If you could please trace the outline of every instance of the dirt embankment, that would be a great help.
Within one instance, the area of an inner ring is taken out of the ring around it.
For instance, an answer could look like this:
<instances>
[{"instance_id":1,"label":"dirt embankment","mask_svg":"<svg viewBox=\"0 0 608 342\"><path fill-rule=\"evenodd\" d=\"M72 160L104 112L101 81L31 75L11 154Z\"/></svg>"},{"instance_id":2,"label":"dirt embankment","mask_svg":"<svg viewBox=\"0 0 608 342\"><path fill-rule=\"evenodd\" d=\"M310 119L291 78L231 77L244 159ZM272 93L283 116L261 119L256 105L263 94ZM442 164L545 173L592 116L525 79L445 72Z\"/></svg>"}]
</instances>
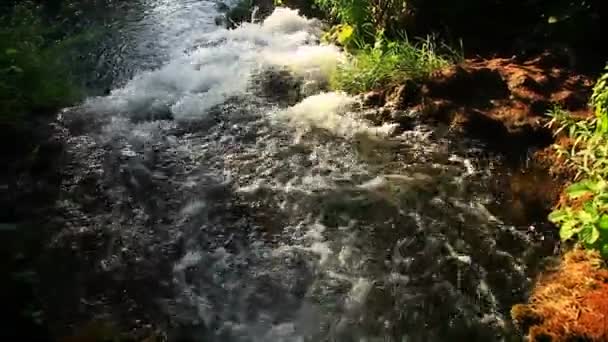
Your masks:
<instances>
[{"instance_id":1,"label":"dirt embankment","mask_svg":"<svg viewBox=\"0 0 608 342\"><path fill-rule=\"evenodd\" d=\"M388 107L392 109L410 109L422 113L422 119L445 124L470 136L484 140L492 147L502 152L521 154L530 149L541 149L548 146L554 141L553 133L545 126L550 119L546 114L551 106L558 105L565 109L580 115L589 115L587 105L593 83L592 79L561 67L563 61L547 53L534 58L525 60L500 58L490 59L469 59L459 64L435 73L430 79L421 83L407 81L384 90L374 91L364 95L364 100L367 105Z\"/></svg>"}]
</instances>

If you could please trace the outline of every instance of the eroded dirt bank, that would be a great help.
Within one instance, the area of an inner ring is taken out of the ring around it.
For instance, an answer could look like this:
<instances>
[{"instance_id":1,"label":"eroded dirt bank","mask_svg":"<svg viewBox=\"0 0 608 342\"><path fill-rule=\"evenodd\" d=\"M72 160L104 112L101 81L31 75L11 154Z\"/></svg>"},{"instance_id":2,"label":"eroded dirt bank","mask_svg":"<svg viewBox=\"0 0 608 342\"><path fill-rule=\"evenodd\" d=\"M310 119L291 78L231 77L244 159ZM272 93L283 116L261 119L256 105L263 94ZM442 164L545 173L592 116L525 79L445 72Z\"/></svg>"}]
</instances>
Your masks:
<instances>
[{"instance_id":1,"label":"eroded dirt bank","mask_svg":"<svg viewBox=\"0 0 608 342\"><path fill-rule=\"evenodd\" d=\"M548 52L535 58L523 60L516 58L468 59L461 63L438 72L428 80L421 83L406 81L401 84L365 94L363 99L367 105L388 108L384 113L391 116L382 119L394 119L406 122L405 115L395 114L394 109L422 113L422 119L446 125L453 130L458 130L468 135L485 140L491 147L512 155L532 150L538 150L548 146L553 142L553 133L545 126L550 118L546 116L547 110L556 105L579 115L588 115L587 104L593 82L591 78L581 75L562 67L562 61Z\"/></svg>"}]
</instances>

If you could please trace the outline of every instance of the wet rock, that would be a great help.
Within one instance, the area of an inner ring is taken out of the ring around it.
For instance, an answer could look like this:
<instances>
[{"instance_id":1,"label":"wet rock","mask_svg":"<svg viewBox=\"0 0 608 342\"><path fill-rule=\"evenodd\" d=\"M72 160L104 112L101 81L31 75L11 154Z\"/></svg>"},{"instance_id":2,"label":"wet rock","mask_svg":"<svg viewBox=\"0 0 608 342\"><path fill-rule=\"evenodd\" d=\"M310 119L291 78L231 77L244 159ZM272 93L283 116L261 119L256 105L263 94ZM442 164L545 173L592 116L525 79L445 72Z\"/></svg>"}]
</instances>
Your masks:
<instances>
[{"instance_id":1,"label":"wet rock","mask_svg":"<svg viewBox=\"0 0 608 342\"><path fill-rule=\"evenodd\" d=\"M399 129L409 129L413 128L416 122L416 119L420 116L420 112L414 109L415 110L394 110L390 112L390 119L391 121L399 124Z\"/></svg>"},{"instance_id":2,"label":"wet rock","mask_svg":"<svg viewBox=\"0 0 608 342\"><path fill-rule=\"evenodd\" d=\"M242 0L228 11L225 16L228 28L234 28L244 22L261 21L271 14L274 9L274 2L271 0Z\"/></svg>"},{"instance_id":3,"label":"wet rock","mask_svg":"<svg viewBox=\"0 0 608 342\"><path fill-rule=\"evenodd\" d=\"M386 106L397 109L401 109L405 108L410 105L418 98L420 89L418 85L414 81L409 80L404 83L394 87L386 96Z\"/></svg>"},{"instance_id":4,"label":"wet rock","mask_svg":"<svg viewBox=\"0 0 608 342\"><path fill-rule=\"evenodd\" d=\"M220 1L216 3L216 8L218 12L224 13L230 10L230 7L225 3Z\"/></svg>"},{"instance_id":5,"label":"wet rock","mask_svg":"<svg viewBox=\"0 0 608 342\"><path fill-rule=\"evenodd\" d=\"M552 97L552 101L560 106L565 109L570 110L575 110L582 107L586 105L588 101L588 97L583 94L579 93L569 90L565 90L555 93Z\"/></svg>"},{"instance_id":6,"label":"wet rock","mask_svg":"<svg viewBox=\"0 0 608 342\"><path fill-rule=\"evenodd\" d=\"M362 113L362 117L367 120L371 122L375 125L381 125L384 123L392 120L391 116L394 111L390 108L384 107L376 108L367 110Z\"/></svg>"},{"instance_id":7,"label":"wet rock","mask_svg":"<svg viewBox=\"0 0 608 342\"><path fill-rule=\"evenodd\" d=\"M215 25L218 26L223 26L227 25L227 20L225 16L216 16L214 19Z\"/></svg>"},{"instance_id":8,"label":"wet rock","mask_svg":"<svg viewBox=\"0 0 608 342\"><path fill-rule=\"evenodd\" d=\"M291 105L297 103L302 98L302 79L296 76L286 68L267 68L254 76L251 84L252 90L257 95L271 101Z\"/></svg>"},{"instance_id":9,"label":"wet rock","mask_svg":"<svg viewBox=\"0 0 608 342\"><path fill-rule=\"evenodd\" d=\"M384 106L385 102L385 95L383 91L379 90L375 90L366 93L362 95L362 102L363 106L368 107L379 107Z\"/></svg>"},{"instance_id":10,"label":"wet rock","mask_svg":"<svg viewBox=\"0 0 608 342\"><path fill-rule=\"evenodd\" d=\"M300 14L310 18L310 17L321 18L325 18L327 14L317 6L315 6L313 1L307 0L282 0L282 5L286 6L286 7L298 10Z\"/></svg>"}]
</instances>

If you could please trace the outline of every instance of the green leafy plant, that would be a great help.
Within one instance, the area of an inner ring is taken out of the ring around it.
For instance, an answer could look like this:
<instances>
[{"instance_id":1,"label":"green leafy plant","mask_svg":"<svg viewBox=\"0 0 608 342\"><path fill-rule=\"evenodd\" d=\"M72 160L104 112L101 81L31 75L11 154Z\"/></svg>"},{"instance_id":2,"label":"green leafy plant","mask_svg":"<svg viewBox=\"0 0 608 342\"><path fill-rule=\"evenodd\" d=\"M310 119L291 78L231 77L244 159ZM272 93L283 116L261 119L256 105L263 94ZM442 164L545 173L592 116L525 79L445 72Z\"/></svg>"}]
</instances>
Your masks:
<instances>
[{"instance_id":1,"label":"green leafy plant","mask_svg":"<svg viewBox=\"0 0 608 342\"><path fill-rule=\"evenodd\" d=\"M339 24L331 27L322 37L322 41L325 43L329 43L338 45L343 47L348 50L354 48L356 48L358 43L355 36L354 32L354 28L348 24Z\"/></svg>"},{"instance_id":2,"label":"green leafy plant","mask_svg":"<svg viewBox=\"0 0 608 342\"><path fill-rule=\"evenodd\" d=\"M574 206L569 206L553 211L549 216L549 220L554 223L560 225L560 236L562 240L568 240L576 236L585 247L597 249L601 251L603 255L608 256L608 183L601 179L596 180L586 180L578 182L570 186L566 190L566 194L569 200L583 202Z\"/></svg>"},{"instance_id":3,"label":"green leafy plant","mask_svg":"<svg viewBox=\"0 0 608 342\"><path fill-rule=\"evenodd\" d=\"M24 115L34 112L43 112L50 111L70 103L78 97L78 92L70 77L67 67L64 63L63 46L58 42L46 38L54 33L41 19L37 9L28 4L16 6L11 14L0 19L0 122L8 123L23 119Z\"/></svg>"},{"instance_id":4,"label":"green leafy plant","mask_svg":"<svg viewBox=\"0 0 608 342\"><path fill-rule=\"evenodd\" d=\"M557 154L565 160L564 164L571 169L576 171L575 180L585 177L597 178L608 177L608 136L600 131L598 124L600 121L598 117L584 118L573 117L570 113L560 108L556 107L548 113L552 118L548 126L555 129L555 134L566 133L571 140L571 144L564 146L557 144L555 146Z\"/></svg>"},{"instance_id":5,"label":"green leafy plant","mask_svg":"<svg viewBox=\"0 0 608 342\"><path fill-rule=\"evenodd\" d=\"M577 171L574 180L583 179L568 187L565 192L568 200L562 207L552 212L549 216L549 220L560 226L560 236L564 241L576 237L585 247L599 250L604 257L608 257L608 181L608 116L608 72L596 82L590 103L595 112L595 116L588 118L578 118L558 107L553 108L549 113L551 117L549 126L555 129L556 134L565 133L571 142L566 146L556 145L556 150L559 156L564 157L565 165Z\"/></svg>"},{"instance_id":6,"label":"green leafy plant","mask_svg":"<svg viewBox=\"0 0 608 342\"><path fill-rule=\"evenodd\" d=\"M603 134L608 134L608 72L601 76L594 87L593 92L591 99L591 104L594 109L598 123L597 127L598 133ZM608 66L606 70L608 70Z\"/></svg>"},{"instance_id":7,"label":"green leafy plant","mask_svg":"<svg viewBox=\"0 0 608 342\"><path fill-rule=\"evenodd\" d=\"M403 0L315 0L315 3L322 9L328 12L331 17L343 24L347 24L354 29L354 35L358 38L370 42L380 33L391 31L399 26L398 24L404 21L407 16L408 11L407 1Z\"/></svg>"}]
</instances>

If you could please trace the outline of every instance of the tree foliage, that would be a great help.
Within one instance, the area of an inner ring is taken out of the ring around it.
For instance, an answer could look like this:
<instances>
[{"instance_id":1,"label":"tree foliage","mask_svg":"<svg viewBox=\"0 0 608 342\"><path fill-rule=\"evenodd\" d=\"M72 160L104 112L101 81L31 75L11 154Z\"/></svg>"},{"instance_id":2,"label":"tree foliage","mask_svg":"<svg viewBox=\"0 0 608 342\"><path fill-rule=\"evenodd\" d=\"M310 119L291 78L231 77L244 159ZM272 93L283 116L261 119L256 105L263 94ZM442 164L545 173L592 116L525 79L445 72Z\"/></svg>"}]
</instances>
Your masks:
<instances>
[{"instance_id":1,"label":"tree foliage","mask_svg":"<svg viewBox=\"0 0 608 342\"><path fill-rule=\"evenodd\" d=\"M436 0L315 0L316 4L331 14L337 21L351 25L356 29L356 34L370 40L380 31L390 38L405 32L412 37L421 37L429 35L437 35L445 41L455 44L462 40L466 43L468 50L508 50L508 52L539 49L560 45L579 51L583 54L596 54L603 58L608 50L600 33L608 11L608 2L601 0L470 0L466 1Z\"/></svg>"},{"instance_id":2,"label":"tree foliage","mask_svg":"<svg viewBox=\"0 0 608 342\"><path fill-rule=\"evenodd\" d=\"M24 5L17 5L11 15L1 18L0 39L0 120L4 121L20 119L23 115L36 111L44 111L62 106L73 100L76 96L76 90L69 81L69 75L61 59L60 47L56 42L48 41L46 37L50 32L38 15L35 8Z\"/></svg>"}]
</instances>

